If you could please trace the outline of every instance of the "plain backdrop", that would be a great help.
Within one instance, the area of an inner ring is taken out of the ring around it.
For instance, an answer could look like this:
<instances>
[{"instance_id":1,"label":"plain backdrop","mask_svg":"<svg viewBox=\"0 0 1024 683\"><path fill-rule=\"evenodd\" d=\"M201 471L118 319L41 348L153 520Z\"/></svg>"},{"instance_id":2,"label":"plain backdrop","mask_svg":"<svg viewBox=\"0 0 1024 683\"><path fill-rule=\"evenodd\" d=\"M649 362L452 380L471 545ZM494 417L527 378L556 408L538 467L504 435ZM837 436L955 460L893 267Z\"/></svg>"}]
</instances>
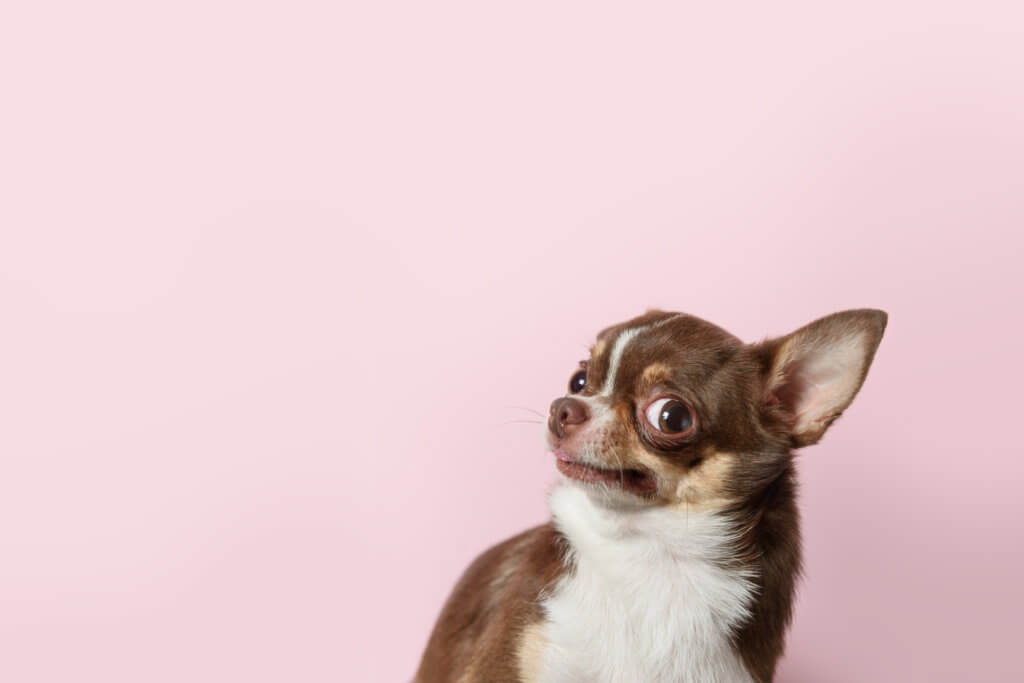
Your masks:
<instances>
[{"instance_id":1,"label":"plain backdrop","mask_svg":"<svg viewBox=\"0 0 1024 683\"><path fill-rule=\"evenodd\" d=\"M464 566L485 547L547 518L545 495L556 474L528 409L545 411L600 328L654 307L694 312L753 342L845 307L888 309L890 325L864 389L823 442L799 456L808 568L779 682L1007 683L1024 679L1020 643L1024 590L1024 450L1021 439L1024 182L1024 16L1018 3L922 3L258 2L56 2L6 3L0 22L0 681L72 681L406 681L414 670L438 609Z\"/></svg>"}]
</instances>

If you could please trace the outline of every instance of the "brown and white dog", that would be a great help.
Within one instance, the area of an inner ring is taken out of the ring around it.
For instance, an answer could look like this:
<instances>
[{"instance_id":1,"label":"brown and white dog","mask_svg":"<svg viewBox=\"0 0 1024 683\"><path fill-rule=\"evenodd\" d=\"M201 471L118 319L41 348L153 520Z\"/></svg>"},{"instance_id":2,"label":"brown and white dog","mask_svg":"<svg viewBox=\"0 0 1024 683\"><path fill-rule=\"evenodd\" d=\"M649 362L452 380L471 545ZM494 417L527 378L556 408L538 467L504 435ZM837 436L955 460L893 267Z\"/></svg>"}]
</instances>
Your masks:
<instances>
[{"instance_id":1,"label":"brown and white dog","mask_svg":"<svg viewBox=\"0 0 1024 683\"><path fill-rule=\"evenodd\" d=\"M761 682L772 682L791 616L794 588L802 564L793 449L814 444L852 401L863 382L887 323L885 312L865 309L835 313L783 337L749 345L714 325L689 315L655 311L600 332L589 356L571 376L568 394L552 402L546 435L562 480L550 494L552 522L525 532L486 551L466 571L444 607L422 658L416 682Z\"/></svg>"}]
</instances>

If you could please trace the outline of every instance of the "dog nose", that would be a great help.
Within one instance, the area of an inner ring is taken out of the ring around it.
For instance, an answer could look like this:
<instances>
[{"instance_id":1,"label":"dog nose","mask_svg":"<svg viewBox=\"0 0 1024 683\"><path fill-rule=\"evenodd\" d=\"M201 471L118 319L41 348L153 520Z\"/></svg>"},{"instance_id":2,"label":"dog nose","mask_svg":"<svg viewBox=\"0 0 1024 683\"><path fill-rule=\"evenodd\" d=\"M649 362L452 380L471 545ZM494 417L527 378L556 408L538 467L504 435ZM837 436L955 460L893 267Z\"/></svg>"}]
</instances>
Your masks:
<instances>
[{"instance_id":1,"label":"dog nose","mask_svg":"<svg viewBox=\"0 0 1024 683\"><path fill-rule=\"evenodd\" d=\"M550 414L548 422L549 429L560 438L564 437L574 427L587 421L589 417L586 405L576 399L569 397L561 397L552 402L550 409Z\"/></svg>"}]
</instances>

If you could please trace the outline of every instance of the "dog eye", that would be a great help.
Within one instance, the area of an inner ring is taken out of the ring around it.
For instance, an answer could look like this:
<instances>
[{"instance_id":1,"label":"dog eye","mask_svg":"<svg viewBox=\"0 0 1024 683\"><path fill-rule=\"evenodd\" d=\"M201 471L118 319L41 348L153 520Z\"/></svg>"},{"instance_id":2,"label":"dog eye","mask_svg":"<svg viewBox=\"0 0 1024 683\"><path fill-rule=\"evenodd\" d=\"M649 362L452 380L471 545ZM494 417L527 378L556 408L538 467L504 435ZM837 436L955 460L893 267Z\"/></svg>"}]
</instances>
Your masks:
<instances>
[{"instance_id":1,"label":"dog eye","mask_svg":"<svg viewBox=\"0 0 1024 683\"><path fill-rule=\"evenodd\" d=\"M689 406L681 401L670 397L665 397L656 400L647 408L645 416L649 424L662 433L675 436L684 434L690 431L694 425L694 416Z\"/></svg>"},{"instance_id":2,"label":"dog eye","mask_svg":"<svg viewBox=\"0 0 1024 683\"><path fill-rule=\"evenodd\" d=\"M569 382L569 392L574 394L582 391L586 384L586 371L581 369L572 376Z\"/></svg>"}]
</instances>

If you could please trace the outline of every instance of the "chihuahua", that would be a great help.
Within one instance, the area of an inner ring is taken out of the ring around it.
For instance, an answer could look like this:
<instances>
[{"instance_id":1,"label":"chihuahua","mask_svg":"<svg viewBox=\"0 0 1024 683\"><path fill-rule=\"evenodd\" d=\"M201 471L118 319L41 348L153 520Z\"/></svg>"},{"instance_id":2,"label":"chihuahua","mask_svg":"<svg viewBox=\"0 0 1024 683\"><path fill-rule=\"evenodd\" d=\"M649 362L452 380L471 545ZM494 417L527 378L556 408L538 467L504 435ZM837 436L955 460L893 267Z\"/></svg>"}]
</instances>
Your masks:
<instances>
[{"instance_id":1,"label":"chihuahua","mask_svg":"<svg viewBox=\"0 0 1024 683\"><path fill-rule=\"evenodd\" d=\"M832 314L783 337L748 345L715 325L686 314L655 311L601 331L587 358L570 376L567 394L552 402L545 435L561 480L550 493L551 521L487 550L467 569L442 610L419 666L416 683L466 682L767 683L773 680L792 612L795 585L802 565L793 450L818 442L858 393L886 328L887 314L864 308Z\"/></svg>"}]
</instances>

